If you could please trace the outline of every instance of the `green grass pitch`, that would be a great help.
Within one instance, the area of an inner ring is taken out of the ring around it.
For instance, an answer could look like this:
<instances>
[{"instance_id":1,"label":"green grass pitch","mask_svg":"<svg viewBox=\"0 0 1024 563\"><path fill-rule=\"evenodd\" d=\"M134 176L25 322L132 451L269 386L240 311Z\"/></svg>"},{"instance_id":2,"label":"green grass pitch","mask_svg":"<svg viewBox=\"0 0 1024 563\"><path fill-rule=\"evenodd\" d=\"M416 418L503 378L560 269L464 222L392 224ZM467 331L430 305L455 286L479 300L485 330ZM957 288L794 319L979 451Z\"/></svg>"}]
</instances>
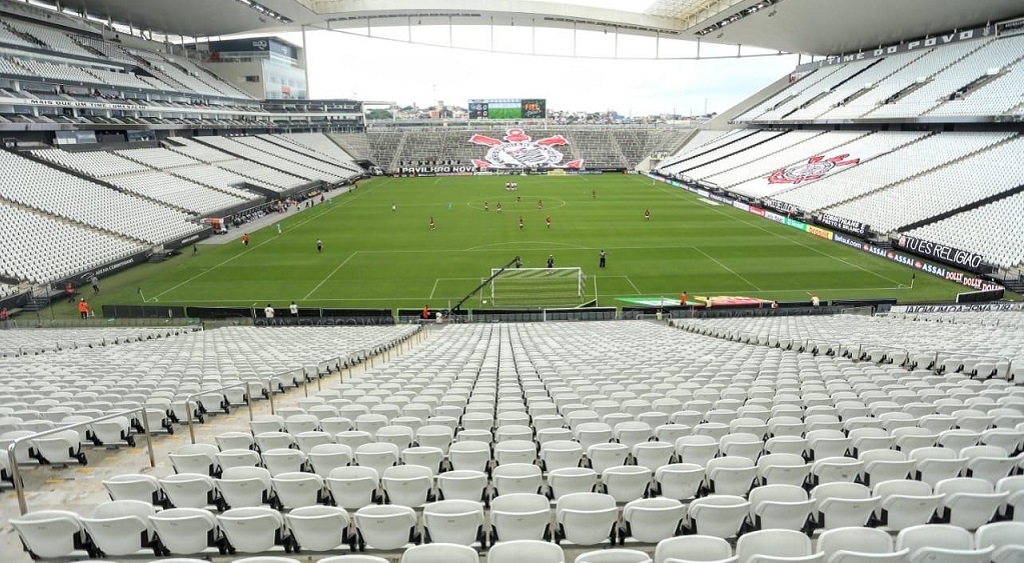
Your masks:
<instances>
[{"instance_id":1,"label":"green grass pitch","mask_svg":"<svg viewBox=\"0 0 1024 563\"><path fill-rule=\"evenodd\" d=\"M526 267L543 267L548 254L554 255L557 267L580 266L587 276L588 297L596 296L601 306L622 306L621 297L658 296L738 295L785 301L809 300L808 292L816 292L823 301L835 298L893 297L903 302L949 300L966 288L921 273L910 288L913 270L704 199L638 175L605 175L558 177L520 176L518 192L505 192L506 176L375 179L361 182L358 190L337 196L331 205L322 204L280 217L283 231L279 236L273 226L252 233L248 249L238 240L225 244L201 244L197 257L188 251L163 263L142 265L102 281L102 293L89 300L97 312L103 304L179 304L209 306L286 306L293 299L303 307L388 308L448 307L472 290L490 271L521 255ZM607 268L598 269L598 254L603 248L607 254ZM73 305L57 305L58 314L74 315ZM324 240L323 253L316 252L316 239ZM651 221L642 219L645 209L651 210ZM521 232L516 224L522 216L525 227ZM550 229L544 226L547 215L553 220ZM466 305L480 307L478 298ZM437 229L427 227L432 216Z\"/></svg>"}]
</instances>

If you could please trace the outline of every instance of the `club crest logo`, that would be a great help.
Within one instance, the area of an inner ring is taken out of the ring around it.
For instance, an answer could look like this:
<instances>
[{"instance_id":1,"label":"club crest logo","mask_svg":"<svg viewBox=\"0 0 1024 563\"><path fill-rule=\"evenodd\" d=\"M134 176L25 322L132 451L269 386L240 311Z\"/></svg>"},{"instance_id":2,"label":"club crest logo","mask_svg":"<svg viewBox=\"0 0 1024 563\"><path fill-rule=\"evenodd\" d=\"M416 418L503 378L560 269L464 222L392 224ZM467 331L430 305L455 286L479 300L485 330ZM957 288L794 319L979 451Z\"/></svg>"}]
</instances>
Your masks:
<instances>
[{"instance_id":1,"label":"club crest logo","mask_svg":"<svg viewBox=\"0 0 1024 563\"><path fill-rule=\"evenodd\" d=\"M552 147L569 145L568 141L560 135L540 139L535 141L520 128L508 129L502 140L475 133L469 140L470 143L490 147L483 160L473 158L473 164L480 169L539 168L562 168L577 169L582 168L583 159L564 162L564 154Z\"/></svg>"},{"instance_id":2,"label":"club crest logo","mask_svg":"<svg viewBox=\"0 0 1024 563\"><path fill-rule=\"evenodd\" d=\"M811 158L805 163L795 165L774 171L768 178L769 183L774 184L786 183L797 184L816 180L832 172L837 168L857 164L861 161L857 158L847 160L850 154L841 154L827 159L824 155L818 155Z\"/></svg>"}]
</instances>

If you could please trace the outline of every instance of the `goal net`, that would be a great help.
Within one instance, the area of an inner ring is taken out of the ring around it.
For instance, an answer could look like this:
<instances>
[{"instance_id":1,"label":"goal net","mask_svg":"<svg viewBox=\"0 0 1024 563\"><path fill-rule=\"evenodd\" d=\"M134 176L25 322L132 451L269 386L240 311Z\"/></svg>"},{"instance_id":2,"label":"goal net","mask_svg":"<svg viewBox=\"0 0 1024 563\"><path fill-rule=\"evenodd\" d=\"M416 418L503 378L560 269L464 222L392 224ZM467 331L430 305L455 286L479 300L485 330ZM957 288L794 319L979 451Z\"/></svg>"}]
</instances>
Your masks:
<instances>
[{"instance_id":1,"label":"goal net","mask_svg":"<svg viewBox=\"0 0 1024 563\"><path fill-rule=\"evenodd\" d=\"M585 277L580 267L570 268L508 268L503 271L492 269L490 287L490 306L499 307L537 307L574 306L583 302L585 295Z\"/></svg>"}]
</instances>

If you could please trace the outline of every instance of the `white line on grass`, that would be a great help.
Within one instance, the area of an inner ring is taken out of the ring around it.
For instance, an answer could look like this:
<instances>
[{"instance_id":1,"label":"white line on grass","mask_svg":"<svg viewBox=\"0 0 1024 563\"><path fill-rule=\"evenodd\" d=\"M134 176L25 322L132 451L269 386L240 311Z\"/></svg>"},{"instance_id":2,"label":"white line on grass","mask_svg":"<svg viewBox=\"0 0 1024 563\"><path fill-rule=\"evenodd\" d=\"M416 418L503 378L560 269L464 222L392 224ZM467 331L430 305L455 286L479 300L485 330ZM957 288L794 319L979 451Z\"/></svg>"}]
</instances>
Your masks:
<instances>
[{"instance_id":1,"label":"white line on grass","mask_svg":"<svg viewBox=\"0 0 1024 563\"><path fill-rule=\"evenodd\" d=\"M440 281L469 281L478 282L478 278L448 278L442 277L440 278L436 278L429 298L433 299L435 295L437 286Z\"/></svg>"},{"instance_id":2,"label":"white line on grass","mask_svg":"<svg viewBox=\"0 0 1024 563\"><path fill-rule=\"evenodd\" d=\"M154 302L158 298L187 284L212 271L217 269L250 252L277 239L277 237L267 239L240 253L230 257L219 263L157 294L152 299ZM374 185L351 198L347 198L337 205L340 207L354 200L371 191L392 181L391 177L382 182ZM289 230L299 227L328 213L335 208L333 204L326 210L311 216L293 225L289 225Z\"/></svg>"},{"instance_id":3,"label":"white line on grass","mask_svg":"<svg viewBox=\"0 0 1024 563\"><path fill-rule=\"evenodd\" d=\"M303 300L309 299L310 296L314 293L325 283L350 260L357 254L360 252L358 251L354 251L334 269L318 284L308 293L306 295Z\"/></svg>"},{"instance_id":4,"label":"white line on grass","mask_svg":"<svg viewBox=\"0 0 1024 563\"><path fill-rule=\"evenodd\" d=\"M851 292L888 290L895 291L905 291L911 289L908 285L903 284L893 287L853 288L822 288L763 290L750 293L755 294L802 293L814 291L818 292L827 291L846 291ZM425 298L421 297L378 297L356 298L316 298L315 302L366 302L407 301L420 302ZM212 299L210 300L189 300L188 303L236 303L250 305L254 300L250 299ZM265 298L261 297L254 301L258 302L278 302L290 300L292 297L281 297ZM690 295L697 295L710 294L714 291L697 288L691 288ZM447 297L434 297L438 299L458 299L464 295L454 295ZM601 276L607 279L614 278L625 278L632 283L627 276ZM643 295L635 285L634 289L638 295ZM672 293L653 291L650 295L661 293ZM455 279L476 279L474 278L451 278ZM178 303L173 301L168 303Z\"/></svg>"},{"instance_id":5,"label":"white line on grass","mask_svg":"<svg viewBox=\"0 0 1024 563\"><path fill-rule=\"evenodd\" d=\"M527 245L554 245L561 248L565 248L577 250L590 250L592 249L569 243L563 243L547 241L541 241L517 241L487 244L464 249L458 249L440 250L444 252L484 251L489 250L498 250L503 247ZM392 250L390 251L380 251L383 252L420 252L420 250Z\"/></svg>"},{"instance_id":6,"label":"white line on grass","mask_svg":"<svg viewBox=\"0 0 1024 563\"><path fill-rule=\"evenodd\" d=\"M727 271L752 287L757 291L761 291L761 288L733 270L720 261L710 255L698 247L692 247L698 252L714 262Z\"/></svg>"},{"instance_id":7,"label":"white line on grass","mask_svg":"<svg viewBox=\"0 0 1024 563\"><path fill-rule=\"evenodd\" d=\"M900 284L900 282L888 277L851 262L841 257L833 255L802 242L794 237L789 237L777 232L772 231L754 222L747 221L740 217L735 217L730 215L719 209L711 208L711 210L715 212L782 239L793 243L827 257L841 262L847 265L858 269L895 284ZM657 187L659 190L664 191L682 196L684 192L679 188L673 189L678 191L673 191L665 189L663 185Z\"/></svg>"},{"instance_id":8,"label":"white line on grass","mask_svg":"<svg viewBox=\"0 0 1024 563\"><path fill-rule=\"evenodd\" d=\"M628 283L632 286L634 290L638 295L642 295L641 291L638 288L632 281L629 276L621 276L626 278Z\"/></svg>"}]
</instances>

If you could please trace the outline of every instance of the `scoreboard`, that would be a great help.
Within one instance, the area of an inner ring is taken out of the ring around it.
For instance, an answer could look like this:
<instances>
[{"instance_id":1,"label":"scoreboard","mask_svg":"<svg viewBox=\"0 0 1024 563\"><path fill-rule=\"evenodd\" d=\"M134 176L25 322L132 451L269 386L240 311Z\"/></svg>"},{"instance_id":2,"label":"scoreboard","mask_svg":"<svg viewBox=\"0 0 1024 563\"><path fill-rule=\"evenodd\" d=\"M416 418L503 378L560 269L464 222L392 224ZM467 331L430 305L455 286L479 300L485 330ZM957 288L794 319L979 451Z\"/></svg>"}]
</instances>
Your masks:
<instances>
[{"instance_id":1,"label":"scoreboard","mask_svg":"<svg viewBox=\"0 0 1024 563\"><path fill-rule=\"evenodd\" d=\"M468 105L470 119L542 119L546 117L546 99L520 99L470 99Z\"/></svg>"}]
</instances>

